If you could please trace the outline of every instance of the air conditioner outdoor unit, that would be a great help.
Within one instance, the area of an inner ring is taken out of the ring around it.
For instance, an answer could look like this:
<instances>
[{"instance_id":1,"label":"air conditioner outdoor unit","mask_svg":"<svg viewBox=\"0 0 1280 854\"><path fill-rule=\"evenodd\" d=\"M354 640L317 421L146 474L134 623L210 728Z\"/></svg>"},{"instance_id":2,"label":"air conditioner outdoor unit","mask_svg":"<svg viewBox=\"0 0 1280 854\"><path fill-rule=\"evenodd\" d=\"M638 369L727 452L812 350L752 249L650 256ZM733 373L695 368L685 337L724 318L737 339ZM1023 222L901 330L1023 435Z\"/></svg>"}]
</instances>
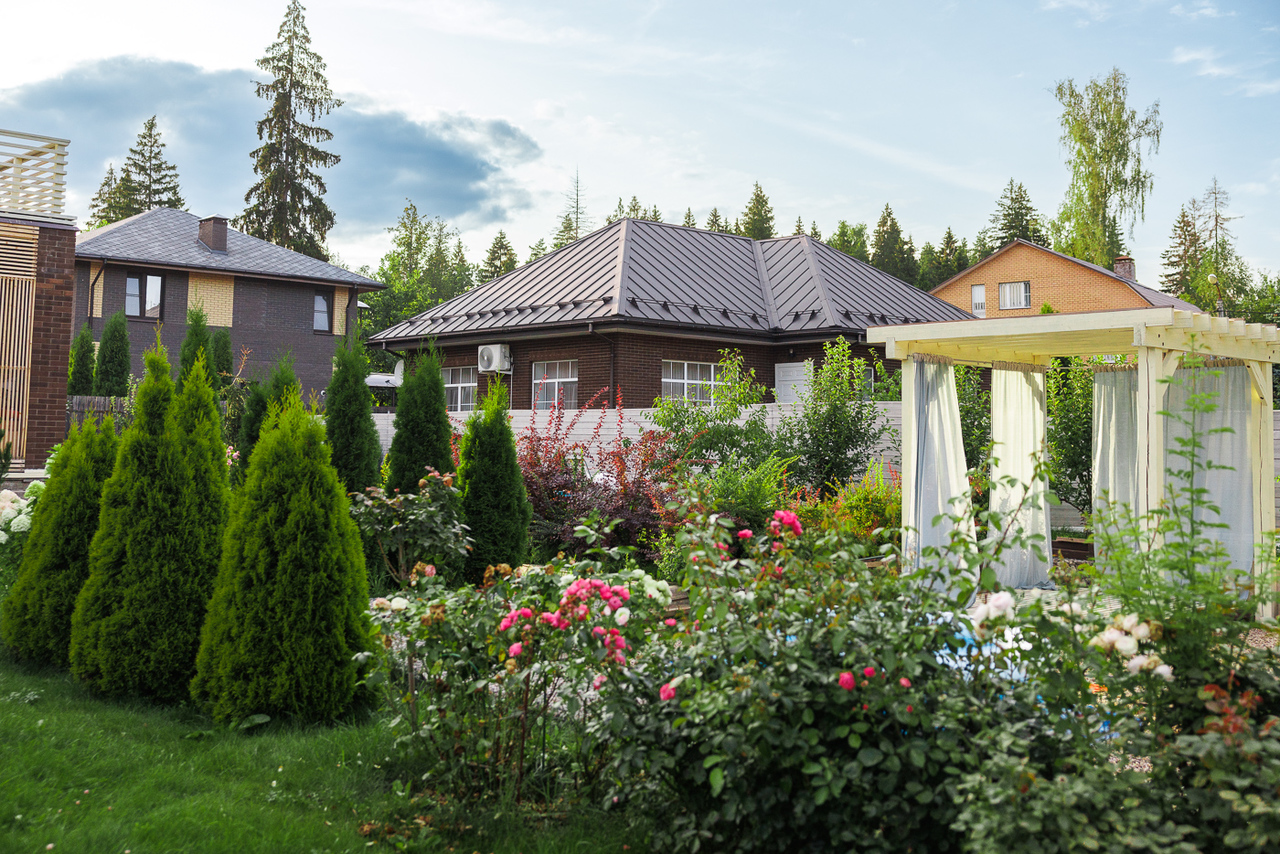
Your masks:
<instances>
[{"instance_id":1,"label":"air conditioner outdoor unit","mask_svg":"<svg viewBox=\"0 0 1280 854\"><path fill-rule=\"evenodd\" d=\"M502 344L479 345L478 352L478 368L482 372L512 373L512 359L509 345Z\"/></svg>"}]
</instances>

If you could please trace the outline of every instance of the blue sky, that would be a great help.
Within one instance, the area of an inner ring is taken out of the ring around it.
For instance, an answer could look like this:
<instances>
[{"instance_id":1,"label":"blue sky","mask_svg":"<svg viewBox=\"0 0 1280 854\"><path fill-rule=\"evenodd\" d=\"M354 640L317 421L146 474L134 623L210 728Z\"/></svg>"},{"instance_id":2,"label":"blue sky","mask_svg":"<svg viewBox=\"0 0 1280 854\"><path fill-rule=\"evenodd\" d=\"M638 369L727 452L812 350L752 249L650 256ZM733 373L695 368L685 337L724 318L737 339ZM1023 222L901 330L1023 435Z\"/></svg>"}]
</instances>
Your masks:
<instances>
[{"instance_id":1,"label":"blue sky","mask_svg":"<svg viewBox=\"0 0 1280 854\"><path fill-rule=\"evenodd\" d=\"M970 239L984 226L1007 179L1022 181L1042 214L1054 214L1068 183L1052 86L1068 76L1080 84L1117 66L1129 77L1130 105L1141 111L1158 99L1165 128L1159 152L1149 158L1156 186L1129 243L1142 281L1154 285L1178 208L1217 177L1232 195L1239 249L1252 265L1280 273L1280 4L1258 0L1027 0L1020 2L667 3L509 2L505 0L313 0L306 9L314 47L327 61L330 84L347 103L328 120L342 163L326 175L338 225L329 240L348 264L376 263L406 197L459 227L471 258L479 260L498 228L507 230L519 252L554 231L575 169L598 225L620 196L636 196L677 222L690 205L701 223L712 206L737 215L758 180L770 196L780 227L789 231L798 215L829 233L839 219L873 223L887 202L918 247L950 228ZM253 96L254 61L274 38L286 4L227 0L199 4L117 1L59 4L61 50L50 50L48 39L9 46L0 91L0 126L71 138L70 205L81 217L109 161L120 162L146 117L156 114L192 212L236 214L252 178L249 155L265 104Z\"/></svg>"}]
</instances>

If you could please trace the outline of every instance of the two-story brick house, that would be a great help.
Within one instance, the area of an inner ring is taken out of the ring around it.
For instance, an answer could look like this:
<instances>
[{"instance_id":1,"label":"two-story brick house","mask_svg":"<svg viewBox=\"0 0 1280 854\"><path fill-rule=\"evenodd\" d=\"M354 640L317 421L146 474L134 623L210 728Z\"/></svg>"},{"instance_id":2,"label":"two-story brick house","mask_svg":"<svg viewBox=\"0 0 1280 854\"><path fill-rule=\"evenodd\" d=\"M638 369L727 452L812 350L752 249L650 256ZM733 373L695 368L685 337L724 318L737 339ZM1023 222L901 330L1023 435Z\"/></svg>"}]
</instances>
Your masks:
<instances>
[{"instance_id":1,"label":"two-story brick house","mask_svg":"<svg viewBox=\"0 0 1280 854\"><path fill-rule=\"evenodd\" d=\"M1133 258L1122 256L1116 259L1114 271L1069 256L1021 239L1016 239L986 258L931 290L931 294L979 317L1000 317L1039 314L1047 303L1056 312L1065 313L1165 306L1199 312L1199 308L1173 296L1137 283Z\"/></svg>"},{"instance_id":2,"label":"two-story brick house","mask_svg":"<svg viewBox=\"0 0 1280 854\"><path fill-rule=\"evenodd\" d=\"M122 309L128 320L134 374L143 373L142 354L154 344L157 328L174 364L185 333L188 307L198 305L207 313L210 329L228 328L235 354L248 349L247 372L265 374L280 356L290 352L304 395L326 388L332 373L332 358L338 338L356 330L358 293L384 287L379 282L231 229L224 217L201 218L183 211L160 208L81 234L76 242L74 327L88 323L96 340L100 340L105 320Z\"/></svg>"}]
</instances>

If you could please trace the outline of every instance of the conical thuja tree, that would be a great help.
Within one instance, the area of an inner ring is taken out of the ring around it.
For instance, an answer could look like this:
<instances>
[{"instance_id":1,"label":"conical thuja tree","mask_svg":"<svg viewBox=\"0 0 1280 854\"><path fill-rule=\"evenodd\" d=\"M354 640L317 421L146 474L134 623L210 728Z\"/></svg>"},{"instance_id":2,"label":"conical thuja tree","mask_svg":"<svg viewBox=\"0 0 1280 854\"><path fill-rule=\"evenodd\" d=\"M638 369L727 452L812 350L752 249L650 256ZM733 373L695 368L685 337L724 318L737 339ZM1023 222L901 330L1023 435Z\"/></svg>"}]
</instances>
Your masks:
<instances>
[{"instance_id":1,"label":"conical thuja tree","mask_svg":"<svg viewBox=\"0 0 1280 854\"><path fill-rule=\"evenodd\" d=\"M446 412L445 393L438 354L430 353L420 360L411 375L406 376L397 396L397 408L392 442L389 452L390 475L386 486L388 491L397 490L404 494L415 493L428 465L440 472L450 472L454 470L451 446L452 429Z\"/></svg>"},{"instance_id":2,"label":"conical thuja tree","mask_svg":"<svg viewBox=\"0 0 1280 854\"><path fill-rule=\"evenodd\" d=\"M218 720L231 720L259 713L305 721L329 721L346 713L358 698L358 682L363 675L352 656L369 649L367 582L360 536L349 514L348 499L332 465L320 420L292 399L282 407L273 404L252 461L246 485L236 498L214 596L209 608L190 694Z\"/></svg>"},{"instance_id":3,"label":"conical thuja tree","mask_svg":"<svg viewBox=\"0 0 1280 854\"><path fill-rule=\"evenodd\" d=\"M222 388L227 386L232 382L233 360L233 354L230 333L226 328L216 330L211 339L212 352L209 360L212 374L217 376L216 388Z\"/></svg>"},{"instance_id":4,"label":"conical thuja tree","mask_svg":"<svg viewBox=\"0 0 1280 854\"><path fill-rule=\"evenodd\" d=\"M236 447L240 455L236 473L236 483L243 483L247 476L250 463L269 405L273 402L278 404L288 400L300 400L301 388L293 370L291 357L287 356L278 361L266 386L254 381L245 399L244 410L240 424L240 433Z\"/></svg>"},{"instance_id":5,"label":"conical thuja tree","mask_svg":"<svg viewBox=\"0 0 1280 854\"><path fill-rule=\"evenodd\" d=\"M90 575L78 597L71 627L70 663L73 674L103 694L142 696L168 702L183 699L194 670L201 626L218 560L216 547L225 523L226 477L213 461L223 466L216 414L201 360L190 375L183 395L175 403L169 363L161 346L146 353L147 374L137 394L135 420L122 437L114 471L104 486L98 530L90 547Z\"/></svg>"},{"instance_id":6,"label":"conical thuja tree","mask_svg":"<svg viewBox=\"0 0 1280 854\"><path fill-rule=\"evenodd\" d=\"M499 383L490 386L481 408L468 421L460 449L459 476L464 517L471 530L474 547L468 556L464 576L469 583L480 583L487 566L503 563L516 567L524 561L528 548L528 530L532 514L517 456L514 434L507 417L507 389Z\"/></svg>"},{"instance_id":7,"label":"conical thuja tree","mask_svg":"<svg viewBox=\"0 0 1280 854\"><path fill-rule=\"evenodd\" d=\"M176 387L177 393L182 391L185 378L192 369L199 354L203 353L209 378L209 384L216 390L219 386L219 380L217 376L208 371L212 358L211 336L207 325L207 315L201 306L188 307L186 320L187 324L186 332L180 350L178 379Z\"/></svg>"},{"instance_id":8,"label":"conical thuja tree","mask_svg":"<svg viewBox=\"0 0 1280 854\"><path fill-rule=\"evenodd\" d=\"M379 483L381 459L381 445L372 416L372 397L366 382L369 371L368 360L357 343L343 343L335 353L334 372L326 393L326 436L331 449L333 464L347 492L360 492Z\"/></svg>"},{"instance_id":9,"label":"conical thuja tree","mask_svg":"<svg viewBox=\"0 0 1280 854\"><path fill-rule=\"evenodd\" d=\"M73 341L71 357L72 365L68 381L67 396L87 396L93 394L94 371L95 361L94 343L91 331L86 323Z\"/></svg>"},{"instance_id":10,"label":"conical thuja tree","mask_svg":"<svg viewBox=\"0 0 1280 854\"><path fill-rule=\"evenodd\" d=\"M93 395L122 397L128 394L128 380L130 372L130 344L127 319L123 311L119 311L110 317L105 325L98 351L93 390Z\"/></svg>"},{"instance_id":11,"label":"conical thuja tree","mask_svg":"<svg viewBox=\"0 0 1280 854\"><path fill-rule=\"evenodd\" d=\"M114 466L118 443L112 418L108 416L100 426L91 418L79 426L73 425L50 467L48 483L36 507L18 575L7 599L0 606L0 639L20 657L31 661L63 667L68 666L72 614L79 593L89 575L89 546L98 528L101 491Z\"/></svg>"}]
</instances>

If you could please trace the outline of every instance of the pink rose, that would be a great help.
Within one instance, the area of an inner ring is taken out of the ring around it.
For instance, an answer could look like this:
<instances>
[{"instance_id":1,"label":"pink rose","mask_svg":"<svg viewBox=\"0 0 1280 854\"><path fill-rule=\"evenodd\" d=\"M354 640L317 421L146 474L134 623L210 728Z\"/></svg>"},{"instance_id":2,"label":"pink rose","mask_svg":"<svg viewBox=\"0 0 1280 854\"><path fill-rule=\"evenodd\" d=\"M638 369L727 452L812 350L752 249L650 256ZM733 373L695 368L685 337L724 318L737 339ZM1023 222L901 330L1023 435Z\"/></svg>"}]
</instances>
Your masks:
<instances>
[{"instance_id":1,"label":"pink rose","mask_svg":"<svg viewBox=\"0 0 1280 854\"><path fill-rule=\"evenodd\" d=\"M675 689L668 683L660 686L659 696L662 701L668 701L674 699L676 695Z\"/></svg>"},{"instance_id":2,"label":"pink rose","mask_svg":"<svg viewBox=\"0 0 1280 854\"><path fill-rule=\"evenodd\" d=\"M523 648L522 643L516 642L509 647L508 653L510 657L514 658L522 654Z\"/></svg>"},{"instance_id":3,"label":"pink rose","mask_svg":"<svg viewBox=\"0 0 1280 854\"><path fill-rule=\"evenodd\" d=\"M753 536L753 532L749 529L742 529L737 533L738 539L748 539Z\"/></svg>"},{"instance_id":4,"label":"pink rose","mask_svg":"<svg viewBox=\"0 0 1280 854\"><path fill-rule=\"evenodd\" d=\"M911 683L909 679L905 677L901 677L899 681L900 685L905 688L911 688Z\"/></svg>"},{"instance_id":5,"label":"pink rose","mask_svg":"<svg viewBox=\"0 0 1280 854\"><path fill-rule=\"evenodd\" d=\"M677 621L673 618L668 618L663 622L669 627L674 627L677 625Z\"/></svg>"},{"instance_id":6,"label":"pink rose","mask_svg":"<svg viewBox=\"0 0 1280 854\"><path fill-rule=\"evenodd\" d=\"M603 674L599 674L594 679L592 683L593 690L598 691L603 684L607 681L607 677Z\"/></svg>"},{"instance_id":7,"label":"pink rose","mask_svg":"<svg viewBox=\"0 0 1280 854\"><path fill-rule=\"evenodd\" d=\"M913 712L913 708L911 705L907 705L905 710L909 713Z\"/></svg>"},{"instance_id":8,"label":"pink rose","mask_svg":"<svg viewBox=\"0 0 1280 854\"><path fill-rule=\"evenodd\" d=\"M840 687L847 691L852 691L855 686L855 678L851 672L842 672L839 676L838 680Z\"/></svg>"},{"instance_id":9,"label":"pink rose","mask_svg":"<svg viewBox=\"0 0 1280 854\"><path fill-rule=\"evenodd\" d=\"M435 577L437 573L436 567L433 565L427 565L422 573L424 577Z\"/></svg>"},{"instance_id":10,"label":"pink rose","mask_svg":"<svg viewBox=\"0 0 1280 854\"><path fill-rule=\"evenodd\" d=\"M863 669L864 676L869 677L873 677L876 672L874 667L870 666Z\"/></svg>"}]
</instances>

